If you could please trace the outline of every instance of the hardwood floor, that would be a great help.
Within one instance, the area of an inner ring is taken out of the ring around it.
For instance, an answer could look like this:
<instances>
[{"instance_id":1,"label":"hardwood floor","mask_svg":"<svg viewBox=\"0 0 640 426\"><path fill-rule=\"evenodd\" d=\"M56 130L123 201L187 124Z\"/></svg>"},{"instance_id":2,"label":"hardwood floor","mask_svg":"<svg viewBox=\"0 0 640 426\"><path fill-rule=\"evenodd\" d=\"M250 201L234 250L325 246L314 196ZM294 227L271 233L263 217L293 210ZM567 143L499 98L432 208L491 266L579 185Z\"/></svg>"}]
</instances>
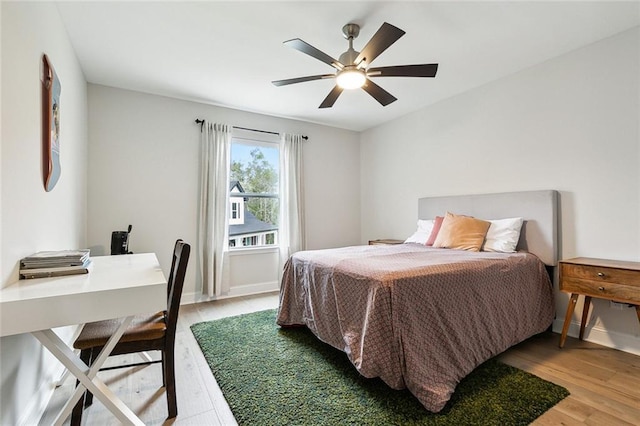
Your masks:
<instances>
[{"instance_id":1,"label":"hardwood floor","mask_svg":"<svg viewBox=\"0 0 640 426\"><path fill-rule=\"evenodd\" d=\"M558 348L559 334L545 333L515 346L499 356L502 361L567 388L572 394L535 421L535 425L640 425L640 357L569 337L563 350ZM176 365L178 404L179 415L175 420L167 421L166 399L161 383L160 365L101 372L100 376L147 425L235 425L235 420L216 383L189 328L194 323L278 307L278 294L270 294L222 300L213 302L182 306L177 332ZM40 424L48 426L72 391L76 382L68 378L54 393ZM83 425L114 425L118 423L97 399L84 413ZM128 363L132 356L120 356L110 358L109 364Z\"/></svg>"}]
</instances>

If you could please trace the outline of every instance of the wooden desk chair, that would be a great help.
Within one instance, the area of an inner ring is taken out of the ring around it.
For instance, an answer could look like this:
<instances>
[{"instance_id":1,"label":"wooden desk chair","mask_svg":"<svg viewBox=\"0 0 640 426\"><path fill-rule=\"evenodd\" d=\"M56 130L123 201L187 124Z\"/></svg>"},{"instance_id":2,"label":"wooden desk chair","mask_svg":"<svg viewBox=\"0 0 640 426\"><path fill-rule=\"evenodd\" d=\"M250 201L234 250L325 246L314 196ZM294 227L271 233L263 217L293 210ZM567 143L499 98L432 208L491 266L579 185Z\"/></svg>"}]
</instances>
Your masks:
<instances>
[{"instance_id":1,"label":"wooden desk chair","mask_svg":"<svg viewBox=\"0 0 640 426\"><path fill-rule=\"evenodd\" d=\"M162 356L161 360L137 363L101 369L102 370L137 366L153 363L162 362L163 370L163 385L166 391L168 408L168 418L173 418L177 416L177 405L175 383L174 355L175 337L178 315L184 280L190 252L190 246L179 239L175 244L167 288L167 310L149 315L140 315L135 317L113 350L111 355L118 355L157 350L161 352ZM74 348L81 350L81 359L90 366L110 337L119 326L120 320L107 320L86 324L74 344ZM85 392L84 397L80 399L74 408L71 418L71 425L80 425L84 407L91 405L93 395L89 392Z\"/></svg>"}]
</instances>

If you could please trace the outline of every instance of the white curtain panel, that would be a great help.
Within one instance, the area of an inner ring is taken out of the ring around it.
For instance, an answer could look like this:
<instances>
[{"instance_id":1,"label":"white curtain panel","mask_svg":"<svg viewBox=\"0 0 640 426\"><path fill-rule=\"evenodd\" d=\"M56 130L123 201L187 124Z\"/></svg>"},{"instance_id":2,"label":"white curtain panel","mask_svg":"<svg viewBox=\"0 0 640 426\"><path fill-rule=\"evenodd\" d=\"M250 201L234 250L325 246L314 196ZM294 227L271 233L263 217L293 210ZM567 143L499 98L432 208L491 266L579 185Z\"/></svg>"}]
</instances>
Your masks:
<instances>
[{"instance_id":1,"label":"white curtain panel","mask_svg":"<svg viewBox=\"0 0 640 426\"><path fill-rule=\"evenodd\" d=\"M227 293L229 289L228 245L229 191L229 186L231 135L232 127L227 125L205 123L201 133L201 169L198 232L198 278L202 285L202 292L211 297Z\"/></svg>"},{"instance_id":2,"label":"white curtain panel","mask_svg":"<svg viewBox=\"0 0 640 426\"><path fill-rule=\"evenodd\" d=\"M284 133L281 138L280 145L280 226L279 233L280 255L280 266L279 270L281 275L284 264L290 255L306 248L303 182L302 151L304 141L301 135L289 134Z\"/></svg>"}]
</instances>

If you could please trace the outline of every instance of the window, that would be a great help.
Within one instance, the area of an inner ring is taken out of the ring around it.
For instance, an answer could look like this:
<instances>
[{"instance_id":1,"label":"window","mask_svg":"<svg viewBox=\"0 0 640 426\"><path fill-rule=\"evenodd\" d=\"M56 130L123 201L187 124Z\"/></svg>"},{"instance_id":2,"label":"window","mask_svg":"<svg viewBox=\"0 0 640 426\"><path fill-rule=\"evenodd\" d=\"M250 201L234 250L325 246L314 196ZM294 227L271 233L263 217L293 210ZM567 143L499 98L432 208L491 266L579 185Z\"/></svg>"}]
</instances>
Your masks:
<instances>
[{"instance_id":1,"label":"window","mask_svg":"<svg viewBox=\"0 0 640 426\"><path fill-rule=\"evenodd\" d=\"M243 237L243 241L242 245L246 247L251 246L257 246L258 244L258 236L254 235L250 237Z\"/></svg>"},{"instance_id":2,"label":"window","mask_svg":"<svg viewBox=\"0 0 640 426\"><path fill-rule=\"evenodd\" d=\"M278 244L279 212L279 147L277 143L233 137L231 143L230 188L229 247L236 249L250 247L273 246Z\"/></svg>"}]
</instances>

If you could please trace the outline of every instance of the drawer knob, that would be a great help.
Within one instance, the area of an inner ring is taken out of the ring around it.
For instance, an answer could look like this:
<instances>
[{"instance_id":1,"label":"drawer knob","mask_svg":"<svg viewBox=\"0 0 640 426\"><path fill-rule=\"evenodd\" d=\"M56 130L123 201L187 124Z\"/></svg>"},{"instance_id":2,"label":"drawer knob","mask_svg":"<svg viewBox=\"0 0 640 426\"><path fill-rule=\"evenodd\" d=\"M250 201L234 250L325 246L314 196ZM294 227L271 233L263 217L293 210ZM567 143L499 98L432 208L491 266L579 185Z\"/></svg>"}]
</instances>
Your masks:
<instances>
[{"instance_id":1,"label":"drawer knob","mask_svg":"<svg viewBox=\"0 0 640 426\"><path fill-rule=\"evenodd\" d=\"M604 273L600 272L598 272L597 275L599 277L604 277L605 275Z\"/></svg>"},{"instance_id":2,"label":"drawer knob","mask_svg":"<svg viewBox=\"0 0 640 426\"><path fill-rule=\"evenodd\" d=\"M598 288L599 291L603 291L606 289L602 286L601 286L599 287Z\"/></svg>"}]
</instances>

